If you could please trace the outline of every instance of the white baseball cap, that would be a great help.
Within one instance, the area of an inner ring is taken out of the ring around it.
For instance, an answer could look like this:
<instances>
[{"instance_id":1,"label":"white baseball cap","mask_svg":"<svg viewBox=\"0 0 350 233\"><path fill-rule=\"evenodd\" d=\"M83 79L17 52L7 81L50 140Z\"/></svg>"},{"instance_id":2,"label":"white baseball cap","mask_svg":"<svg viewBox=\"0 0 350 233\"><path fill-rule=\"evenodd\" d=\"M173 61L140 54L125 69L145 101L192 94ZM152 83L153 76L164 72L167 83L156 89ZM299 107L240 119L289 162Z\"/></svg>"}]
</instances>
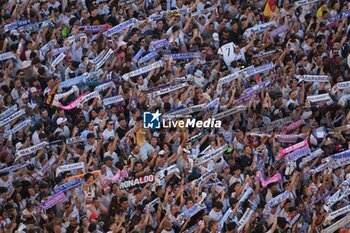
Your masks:
<instances>
[{"instance_id":1,"label":"white baseball cap","mask_svg":"<svg viewBox=\"0 0 350 233\"><path fill-rule=\"evenodd\" d=\"M31 62L26 60L22 62L22 69L25 69L31 66Z\"/></svg>"},{"instance_id":2,"label":"white baseball cap","mask_svg":"<svg viewBox=\"0 0 350 233\"><path fill-rule=\"evenodd\" d=\"M212 37L214 41L218 42L219 40L219 34L215 32L215 33L212 34Z\"/></svg>"},{"instance_id":3,"label":"white baseball cap","mask_svg":"<svg viewBox=\"0 0 350 233\"><path fill-rule=\"evenodd\" d=\"M30 90L31 93L37 92L37 91L36 87L31 87Z\"/></svg>"},{"instance_id":4,"label":"white baseball cap","mask_svg":"<svg viewBox=\"0 0 350 233\"><path fill-rule=\"evenodd\" d=\"M194 76L201 77L203 77L203 72L201 70L197 70L194 74Z\"/></svg>"},{"instance_id":5,"label":"white baseball cap","mask_svg":"<svg viewBox=\"0 0 350 233\"><path fill-rule=\"evenodd\" d=\"M20 35L18 31L15 29L14 29L10 31L10 34L15 36L19 36Z\"/></svg>"},{"instance_id":6,"label":"white baseball cap","mask_svg":"<svg viewBox=\"0 0 350 233\"><path fill-rule=\"evenodd\" d=\"M59 117L61 118L58 118L56 122L58 124L56 125L61 125L63 123L67 121L67 119L65 118Z\"/></svg>"},{"instance_id":7,"label":"white baseball cap","mask_svg":"<svg viewBox=\"0 0 350 233\"><path fill-rule=\"evenodd\" d=\"M22 94L21 99L24 99L29 97L29 96L26 92Z\"/></svg>"},{"instance_id":8,"label":"white baseball cap","mask_svg":"<svg viewBox=\"0 0 350 233\"><path fill-rule=\"evenodd\" d=\"M15 145L16 149L17 150L18 150L24 145L20 142L19 142Z\"/></svg>"},{"instance_id":9,"label":"white baseball cap","mask_svg":"<svg viewBox=\"0 0 350 233\"><path fill-rule=\"evenodd\" d=\"M120 47L124 45L127 45L127 43L123 41L119 41L121 42L118 42L118 47Z\"/></svg>"}]
</instances>

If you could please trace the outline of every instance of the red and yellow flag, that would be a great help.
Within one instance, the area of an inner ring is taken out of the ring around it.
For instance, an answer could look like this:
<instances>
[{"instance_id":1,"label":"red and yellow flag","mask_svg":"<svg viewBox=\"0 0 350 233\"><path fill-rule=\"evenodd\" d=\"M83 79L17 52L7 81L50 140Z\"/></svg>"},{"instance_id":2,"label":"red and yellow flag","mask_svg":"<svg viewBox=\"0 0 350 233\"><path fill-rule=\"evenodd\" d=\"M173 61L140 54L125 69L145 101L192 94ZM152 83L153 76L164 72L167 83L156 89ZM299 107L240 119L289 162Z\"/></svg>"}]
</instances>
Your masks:
<instances>
[{"instance_id":1,"label":"red and yellow flag","mask_svg":"<svg viewBox=\"0 0 350 233\"><path fill-rule=\"evenodd\" d=\"M262 17L263 21L266 21L267 17L268 17L273 13L278 13L278 9L276 4L276 0L268 0L265 6L265 7Z\"/></svg>"}]
</instances>

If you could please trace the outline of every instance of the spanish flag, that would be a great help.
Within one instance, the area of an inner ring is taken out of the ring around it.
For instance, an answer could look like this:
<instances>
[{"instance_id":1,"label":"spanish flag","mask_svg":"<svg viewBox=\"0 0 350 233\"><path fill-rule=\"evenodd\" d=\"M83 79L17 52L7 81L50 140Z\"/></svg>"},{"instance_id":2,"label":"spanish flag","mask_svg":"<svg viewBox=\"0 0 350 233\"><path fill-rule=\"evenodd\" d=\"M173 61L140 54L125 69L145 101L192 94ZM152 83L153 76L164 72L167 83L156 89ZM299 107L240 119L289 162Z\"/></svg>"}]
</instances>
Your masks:
<instances>
[{"instance_id":1,"label":"spanish flag","mask_svg":"<svg viewBox=\"0 0 350 233\"><path fill-rule=\"evenodd\" d=\"M266 21L267 17L268 17L273 13L278 13L278 9L276 5L276 0L268 0L265 6L265 8L262 16L262 20L265 21Z\"/></svg>"}]
</instances>

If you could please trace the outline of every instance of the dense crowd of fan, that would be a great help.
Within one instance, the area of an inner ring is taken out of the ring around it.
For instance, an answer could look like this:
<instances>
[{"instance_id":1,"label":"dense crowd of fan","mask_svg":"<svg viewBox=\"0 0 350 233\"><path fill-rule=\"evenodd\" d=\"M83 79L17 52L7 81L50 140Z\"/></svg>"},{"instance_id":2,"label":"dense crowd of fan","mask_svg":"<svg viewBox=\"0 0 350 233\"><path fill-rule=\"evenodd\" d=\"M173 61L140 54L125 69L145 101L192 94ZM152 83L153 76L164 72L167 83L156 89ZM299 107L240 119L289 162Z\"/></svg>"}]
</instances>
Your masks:
<instances>
[{"instance_id":1,"label":"dense crowd of fan","mask_svg":"<svg viewBox=\"0 0 350 233\"><path fill-rule=\"evenodd\" d=\"M350 0L305 0L294 2L286 0L210 0L109 0L1 0L0 5L0 137L0 232L94 233L145 232L165 233L268 232L348 232L350 220L350 165L350 53L349 32ZM166 115L176 114L176 120L220 120L220 127L203 128L190 126L150 127L145 120L148 113L159 114L161 120Z\"/></svg>"}]
</instances>

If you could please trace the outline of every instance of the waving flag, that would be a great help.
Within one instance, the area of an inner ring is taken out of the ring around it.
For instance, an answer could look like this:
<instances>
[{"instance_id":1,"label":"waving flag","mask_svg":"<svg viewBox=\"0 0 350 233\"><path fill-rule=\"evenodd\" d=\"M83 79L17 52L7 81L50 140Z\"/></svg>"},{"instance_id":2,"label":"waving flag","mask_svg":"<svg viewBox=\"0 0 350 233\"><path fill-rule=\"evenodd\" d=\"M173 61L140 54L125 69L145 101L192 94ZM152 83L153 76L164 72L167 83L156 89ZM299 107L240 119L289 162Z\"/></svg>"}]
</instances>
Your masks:
<instances>
[{"instance_id":1,"label":"waving flag","mask_svg":"<svg viewBox=\"0 0 350 233\"><path fill-rule=\"evenodd\" d=\"M278 13L278 9L276 4L276 0L268 0L268 2L266 3L264 11L262 17L263 21L266 21L267 17L269 17L273 12Z\"/></svg>"}]
</instances>

